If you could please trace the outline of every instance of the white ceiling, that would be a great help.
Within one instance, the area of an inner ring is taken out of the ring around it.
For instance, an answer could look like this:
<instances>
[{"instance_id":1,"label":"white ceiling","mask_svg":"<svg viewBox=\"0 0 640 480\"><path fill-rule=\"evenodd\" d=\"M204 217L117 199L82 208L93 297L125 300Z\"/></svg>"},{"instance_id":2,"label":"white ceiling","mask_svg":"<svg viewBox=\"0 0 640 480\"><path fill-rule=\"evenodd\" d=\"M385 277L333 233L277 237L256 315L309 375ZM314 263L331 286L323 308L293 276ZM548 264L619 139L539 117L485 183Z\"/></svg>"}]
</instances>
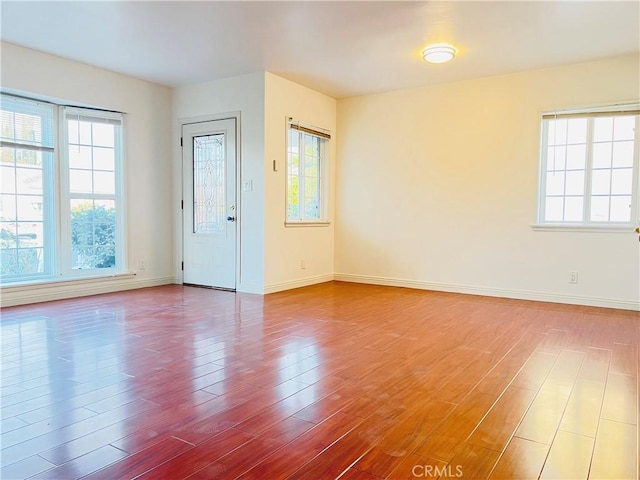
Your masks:
<instances>
[{"instance_id":1,"label":"white ceiling","mask_svg":"<svg viewBox=\"0 0 640 480\"><path fill-rule=\"evenodd\" d=\"M166 85L177 86L267 70L337 98L508 73L631 53L640 51L640 2L501 1L433 2L342 2L249 2L179 1L145 2L141 1L15 2L2 0L1 5L1 36L3 40ZM440 65L425 64L420 55L423 46L436 42L450 42L458 48L459 54L453 63Z\"/></svg>"}]
</instances>

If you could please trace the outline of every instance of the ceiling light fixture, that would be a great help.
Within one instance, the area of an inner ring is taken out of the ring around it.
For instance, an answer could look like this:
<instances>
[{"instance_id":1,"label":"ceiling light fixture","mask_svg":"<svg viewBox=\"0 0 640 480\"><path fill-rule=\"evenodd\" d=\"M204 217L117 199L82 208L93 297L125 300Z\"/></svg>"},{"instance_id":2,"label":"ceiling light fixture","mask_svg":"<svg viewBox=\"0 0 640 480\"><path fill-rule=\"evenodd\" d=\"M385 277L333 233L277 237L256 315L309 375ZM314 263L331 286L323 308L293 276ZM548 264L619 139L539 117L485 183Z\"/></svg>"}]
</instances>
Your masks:
<instances>
[{"instance_id":1,"label":"ceiling light fixture","mask_svg":"<svg viewBox=\"0 0 640 480\"><path fill-rule=\"evenodd\" d=\"M455 56L456 51L454 47L450 45L446 44L435 44L427 47L421 52L425 61L432 63L444 63L452 60Z\"/></svg>"}]
</instances>

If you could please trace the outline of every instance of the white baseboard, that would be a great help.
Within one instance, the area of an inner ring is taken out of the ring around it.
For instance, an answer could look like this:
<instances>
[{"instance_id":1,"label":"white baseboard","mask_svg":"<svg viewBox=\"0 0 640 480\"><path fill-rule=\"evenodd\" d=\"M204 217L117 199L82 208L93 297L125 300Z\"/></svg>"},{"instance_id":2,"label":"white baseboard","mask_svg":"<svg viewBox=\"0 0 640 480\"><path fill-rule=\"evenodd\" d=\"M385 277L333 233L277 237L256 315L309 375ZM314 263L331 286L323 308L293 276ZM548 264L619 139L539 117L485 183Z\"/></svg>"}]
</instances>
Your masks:
<instances>
[{"instance_id":1,"label":"white baseboard","mask_svg":"<svg viewBox=\"0 0 640 480\"><path fill-rule=\"evenodd\" d=\"M292 281L268 285L264 286L264 294L274 293L276 292L302 287L321 283L328 282L334 280L334 274L326 274L317 276L309 277Z\"/></svg>"},{"instance_id":2,"label":"white baseboard","mask_svg":"<svg viewBox=\"0 0 640 480\"><path fill-rule=\"evenodd\" d=\"M0 306L5 307L64 299L136 289L176 283L177 278L170 276L140 279L133 275L129 276L125 275L121 277L108 277L97 279L76 280L67 282L55 282L22 286L12 286L3 288L0 302Z\"/></svg>"},{"instance_id":3,"label":"white baseboard","mask_svg":"<svg viewBox=\"0 0 640 480\"><path fill-rule=\"evenodd\" d=\"M401 287L456 293L536 301L580 305L601 307L640 311L640 302L595 297L573 296L544 292L527 291L452 284L436 283L385 277L338 273L334 275L334 280L339 281Z\"/></svg>"},{"instance_id":4,"label":"white baseboard","mask_svg":"<svg viewBox=\"0 0 640 480\"><path fill-rule=\"evenodd\" d=\"M265 286L263 291L248 285L240 291L259 294L267 294L326 282L334 280L338 281L399 287L505 298L601 307L640 311L640 302L597 297L573 296L544 292L537 292L464 285L427 282L387 277L337 273L304 278ZM78 297L171 284L182 284L181 279L173 276L140 279L133 276L120 278L116 277L80 281L41 284L21 287L3 287L0 299L0 306L4 307Z\"/></svg>"}]
</instances>

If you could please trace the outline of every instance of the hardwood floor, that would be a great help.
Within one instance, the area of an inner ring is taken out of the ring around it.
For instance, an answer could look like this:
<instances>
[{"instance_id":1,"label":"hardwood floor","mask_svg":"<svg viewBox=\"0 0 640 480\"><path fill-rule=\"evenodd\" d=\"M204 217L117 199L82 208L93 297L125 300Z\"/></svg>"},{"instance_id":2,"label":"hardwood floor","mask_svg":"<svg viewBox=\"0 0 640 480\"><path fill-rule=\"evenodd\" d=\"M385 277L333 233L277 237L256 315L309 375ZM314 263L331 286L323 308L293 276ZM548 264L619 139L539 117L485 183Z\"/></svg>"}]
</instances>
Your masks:
<instances>
[{"instance_id":1,"label":"hardwood floor","mask_svg":"<svg viewBox=\"0 0 640 480\"><path fill-rule=\"evenodd\" d=\"M638 312L549 304L335 282L260 297L177 285L3 309L1 322L2 384L1 478L189 479L389 479L638 478L638 379L640 319Z\"/></svg>"}]
</instances>

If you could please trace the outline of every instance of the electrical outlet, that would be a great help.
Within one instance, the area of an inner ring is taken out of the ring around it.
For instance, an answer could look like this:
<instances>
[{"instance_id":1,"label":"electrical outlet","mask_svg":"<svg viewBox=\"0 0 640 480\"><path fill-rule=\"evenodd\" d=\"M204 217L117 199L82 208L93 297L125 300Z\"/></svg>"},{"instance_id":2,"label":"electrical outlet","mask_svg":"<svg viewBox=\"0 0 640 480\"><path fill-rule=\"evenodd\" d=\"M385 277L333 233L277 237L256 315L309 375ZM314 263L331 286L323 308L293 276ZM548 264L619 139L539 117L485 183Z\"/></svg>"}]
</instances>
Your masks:
<instances>
[{"instance_id":1,"label":"electrical outlet","mask_svg":"<svg viewBox=\"0 0 640 480\"><path fill-rule=\"evenodd\" d=\"M571 284L578 284L578 272L576 271L570 271L569 274L569 278L568 283Z\"/></svg>"},{"instance_id":2,"label":"electrical outlet","mask_svg":"<svg viewBox=\"0 0 640 480\"><path fill-rule=\"evenodd\" d=\"M139 260L138 270L145 270L146 267L145 262L144 260Z\"/></svg>"},{"instance_id":3,"label":"electrical outlet","mask_svg":"<svg viewBox=\"0 0 640 480\"><path fill-rule=\"evenodd\" d=\"M305 260L301 260L300 267L302 269L306 269L306 267Z\"/></svg>"}]
</instances>

